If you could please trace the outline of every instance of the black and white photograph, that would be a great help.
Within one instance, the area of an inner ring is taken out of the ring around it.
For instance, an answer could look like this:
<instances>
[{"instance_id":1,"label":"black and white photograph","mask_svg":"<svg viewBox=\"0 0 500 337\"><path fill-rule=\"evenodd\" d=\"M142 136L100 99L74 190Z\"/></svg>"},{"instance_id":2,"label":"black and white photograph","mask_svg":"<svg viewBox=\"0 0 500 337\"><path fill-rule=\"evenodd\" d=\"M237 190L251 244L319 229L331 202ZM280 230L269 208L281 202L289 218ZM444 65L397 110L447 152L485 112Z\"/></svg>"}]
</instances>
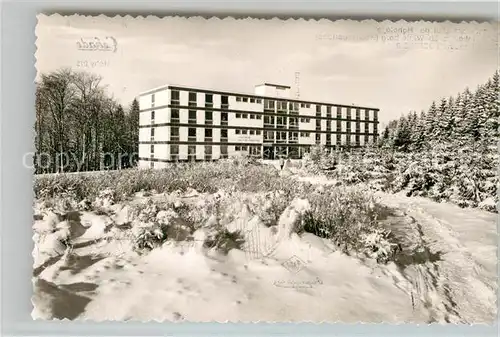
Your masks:
<instances>
[{"instance_id":1,"label":"black and white photograph","mask_svg":"<svg viewBox=\"0 0 500 337\"><path fill-rule=\"evenodd\" d=\"M34 152L25 155L23 164L33 170L33 320L49 320L199 322L495 324L497 315L497 258L499 99L498 22L400 21L212 17L100 16L39 14L36 29L36 121L33 127Z\"/></svg>"}]
</instances>

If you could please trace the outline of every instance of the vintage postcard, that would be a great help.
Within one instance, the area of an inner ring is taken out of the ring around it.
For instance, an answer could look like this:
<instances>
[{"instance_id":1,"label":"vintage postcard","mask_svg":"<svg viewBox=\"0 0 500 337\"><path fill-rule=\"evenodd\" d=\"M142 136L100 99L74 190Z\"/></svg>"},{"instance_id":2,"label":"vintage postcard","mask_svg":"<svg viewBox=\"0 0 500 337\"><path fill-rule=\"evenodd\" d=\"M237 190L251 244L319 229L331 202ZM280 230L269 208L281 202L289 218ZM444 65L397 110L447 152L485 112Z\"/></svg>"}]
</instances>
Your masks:
<instances>
[{"instance_id":1,"label":"vintage postcard","mask_svg":"<svg viewBox=\"0 0 500 337\"><path fill-rule=\"evenodd\" d=\"M497 316L497 240L499 101L498 22L447 22L292 20L247 18L62 16L57 14L37 16L35 153L24 160L34 170L33 271L33 319L222 322L274 322L494 324Z\"/></svg>"}]
</instances>

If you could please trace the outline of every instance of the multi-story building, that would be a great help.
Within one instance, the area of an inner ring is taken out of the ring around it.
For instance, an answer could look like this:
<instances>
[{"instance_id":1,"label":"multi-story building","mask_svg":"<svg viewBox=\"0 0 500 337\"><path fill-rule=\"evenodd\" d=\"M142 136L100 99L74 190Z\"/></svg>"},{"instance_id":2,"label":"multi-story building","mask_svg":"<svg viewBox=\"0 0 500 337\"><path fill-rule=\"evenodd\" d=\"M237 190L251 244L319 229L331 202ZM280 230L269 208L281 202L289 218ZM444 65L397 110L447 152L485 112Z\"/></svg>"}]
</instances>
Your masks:
<instances>
[{"instance_id":1,"label":"multi-story building","mask_svg":"<svg viewBox=\"0 0 500 337\"><path fill-rule=\"evenodd\" d=\"M315 144L322 144L328 149L339 149L362 146L376 141L378 137L378 109L374 108L323 102L315 102L290 98L290 86L265 83L255 87L255 94L236 93L167 85L140 94L139 167L162 167L164 162L191 160L214 160L244 154L269 159L280 157L299 158Z\"/></svg>"}]
</instances>

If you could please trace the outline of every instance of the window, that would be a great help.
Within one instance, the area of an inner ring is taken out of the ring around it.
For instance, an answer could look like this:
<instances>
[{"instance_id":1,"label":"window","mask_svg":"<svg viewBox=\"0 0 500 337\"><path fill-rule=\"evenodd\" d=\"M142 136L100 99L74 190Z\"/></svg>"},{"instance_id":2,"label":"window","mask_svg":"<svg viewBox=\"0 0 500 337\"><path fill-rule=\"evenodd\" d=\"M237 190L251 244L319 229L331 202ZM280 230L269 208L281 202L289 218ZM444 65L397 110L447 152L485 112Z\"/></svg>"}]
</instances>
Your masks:
<instances>
[{"instance_id":1,"label":"window","mask_svg":"<svg viewBox=\"0 0 500 337\"><path fill-rule=\"evenodd\" d=\"M155 119L155 111L151 111L151 122L153 123Z\"/></svg>"},{"instance_id":2,"label":"window","mask_svg":"<svg viewBox=\"0 0 500 337\"><path fill-rule=\"evenodd\" d=\"M151 102L153 106L155 102L155 94L152 94L151 97Z\"/></svg>"},{"instance_id":3,"label":"window","mask_svg":"<svg viewBox=\"0 0 500 337\"><path fill-rule=\"evenodd\" d=\"M279 142L285 142L287 138L286 133L287 132L277 132L276 135L276 141Z\"/></svg>"},{"instance_id":4,"label":"window","mask_svg":"<svg viewBox=\"0 0 500 337\"><path fill-rule=\"evenodd\" d=\"M228 113L226 112L221 112L221 124L223 125L227 125L228 121Z\"/></svg>"},{"instance_id":5,"label":"window","mask_svg":"<svg viewBox=\"0 0 500 337\"><path fill-rule=\"evenodd\" d=\"M171 122L174 123L178 123L179 121L179 109L171 109Z\"/></svg>"},{"instance_id":6,"label":"window","mask_svg":"<svg viewBox=\"0 0 500 337\"><path fill-rule=\"evenodd\" d=\"M220 147L221 155L221 156L225 157L223 156L227 156L228 152L228 148L227 145L224 145Z\"/></svg>"},{"instance_id":7,"label":"window","mask_svg":"<svg viewBox=\"0 0 500 337\"><path fill-rule=\"evenodd\" d=\"M241 147L239 146L235 146L235 151L240 151L241 149Z\"/></svg>"},{"instance_id":8,"label":"window","mask_svg":"<svg viewBox=\"0 0 500 337\"><path fill-rule=\"evenodd\" d=\"M286 111L287 109L287 102L283 101L279 101L278 104L278 110Z\"/></svg>"},{"instance_id":9,"label":"window","mask_svg":"<svg viewBox=\"0 0 500 337\"><path fill-rule=\"evenodd\" d=\"M236 100L237 102L241 102L242 100L242 98L238 96L236 96Z\"/></svg>"},{"instance_id":10,"label":"window","mask_svg":"<svg viewBox=\"0 0 500 337\"><path fill-rule=\"evenodd\" d=\"M255 116L257 120L258 118L259 120L263 117L261 115L257 115Z\"/></svg>"},{"instance_id":11,"label":"window","mask_svg":"<svg viewBox=\"0 0 500 337\"><path fill-rule=\"evenodd\" d=\"M189 110L189 114L188 119L189 122L195 122L195 124L197 119L196 114L196 110Z\"/></svg>"},{"instance_id":12,"label":"window","mask_svg":"<svg viewBox=\"0 0 500 337\"><path fill-rule=\"evenodd\" d=\"M151 154L154 154L154 145L150 145L150 150Z\"/></svg>"},{"instance_id":13,"label":"window","mask_svg":"<svg viewBox=\"0 0 500 337\"><path fill-rule=\"evenodd\" d=\"M154 169L152 168L154 168L154 163L152 160L150 163L150 168Z\"/></svg>"},{"instance_id":14,"label":"window","mask_svg":"<svg viewBox=\"0 0 500 337\"><path fill-rule=\"evenodd\" d=\"M239 134L242 132L238 129L236 129L235 132L235 134Z\"/></svg>"},{"instance_id":15,"label":"window","mask_svg":"<svg viewBox=\"0 0 500 337\"><path fill-rule=\"evenodd\" d=\"M177 127L171 127L171 140L173 141L177 140L178 142L179 138L179 128Z\"/></svg>"},{"instance_id":16,"label":"window","mask_svg":"<svg viewBox=\"0 0 500 337\"><path fill-rule=\"evenodd\" d=\"M205 148L205 159L207 160L211 159L212 151L212 146L210 145L206 145Z\"/></svg>"},{"instance_id":17,"label":"window","mask_svg":"<svg viewBox=\"0 0 500 337\"><path fill-rule=\"evenodd\" d=\"M256 130L256 135L261 135L261 131L260 130Z\"/></svg>"},{"instance_id":18,"label":"window","mask_svg":"<svg viewBox=\"0 0 500 337\"><path fill-rule=\"evenodd\" d=\"M224 95L225 96L221 96L221 102L222 108L228 108L228 104L230 103L228 103L229 99L228 101L228 96Z\"/></svg>"},{"instance_id":19,"label":"window","mask_svg":"<svg viewBox=\"0 0 500 337\"><path fill-rule=\"evenodd\" d=\"M171 155L178 155L179 153L179 146L177 145L170 145L170 151Z\"/></svg>"},{"instance_id":20,"label":"window","mask_svg":"<svg viewBox=\"0 0 500 337\"><path fill-rule=\"evenodd\" d=\"M253 114L251 114L249 115L250 119L254 119L257 117Z\"/></svg>"},{"instance_id":21,"label":"window","mask_svg":"<svg viewBox=\"0 0 500 337\"><path fill-rule=\"evenodd\" d=\"M241 133L242 134L246 135L247 134L247 130L242 130Z\"/></svg>"},{"instance_id":22,"label":"window","mask_svg":"<svg viewBox=\"0 0 500 337\"><path fill-rule=\"evenodd\" d=\"M261 104L262 103L262 99L256 99L256 103Z\"/></svg>"},{"instance_id":23,"label":"window","mask_svg":"<svg viewBox=\"0 0 500 337\"><path fill-rule=\"evenodd\" d=\"M310 104L308 102L306 105L306 108L310 108Z\"/></svg>"},{"instance_id":24,"label":"window","mask_svg":"<svg viewBox=\"0 0 500 337\"><path fill-rule=\"evenodd\" d=\"M205 111L205 120L208 121L212 121L213 119L213 115L212 111Z\"/></svg>"},{"instance_id":25,"label":"window","mask_svg":"<svg viewBox=\"0 0 500 337\"><path fill-rule=\"evenodd\" d=\"M250 135L254 135L255 134L255 130L251 130L249 131Z\"/></svg>"},{"instance_id":26,"label":"window","mask_svg":"<svg viewBox=\"0 0 500 337\"><path fill-rule=\"evenodd\" d=\"M248 102L248 98L247 97L243 97L242 100L244 102Z\"/></svg>"},{"instance_id":27,"label":"window","mask_svg":"<svg viewBox=\"0 0 500 337\"><path fill-rule=\"evenodd\" d=\"M255 103L255 99L254 98L250 98L250 103Z\"/></svg>"},{"instance_id":28,"label":"window","mask_svg":"<svg viewBox=\"0 0 500 337\"><path fill-rule=\"evenodd\" d=\"M301 108L304 108L305 106L305 104L303 103L301 103Z\"/></svg>"},{"instance_id":29,"label":"window","mask_svg":"<svg viewBox=\"0 0 500 337\"><path fill-rule=\"evenodd\" d=\"M151 140L153 140L155 135L155 128L151 128L150 130L150 134Z\"/></svg>"},{"instance_id":30,"label":"window","mask_svg":"<svg viewBox=\"0 0 500 337\"><path fill-rule=\"evenodd\" d=\"M274 132L272 131L264 131L264 138L265 142L267 140L272 140L270 141L274 140Z\"/></svg>"},{"instance_id":31,"label":"window","mask_svg":"<svg viewBox=\"0 0 500 337\"><path fill-rule=\"evenodd\" d=\"M286 117L277 117L276 120L276 124L282 126L286 125Z\"/></svg>"},{"instance_id":32,"label":"window","mask_svg":"<svg viewBox=\"0 0 500 337\"><path fill-rule=\"evenodd\" d=\"M243 151L247 151L247 146L242 146L241 149Z\"/></svg>"},{"instance_id":33,"label":"window","mask_svg":"<svg viewBox=\"0 0 500 337\"><path fill-rule=\"evenodd\" d=\"M222 129L221 132L221 138L226 138L228 137L228 133L227 129Z\"/></svg>"},{"instance_id":34,"label":"window","mask_svg":"<svg viewBox=\"0 0 500 337\"><path fill-rule=\"evenodd\" d=\"M194 103L196 106L197 98L197 94L194 92L189 92L189 103Z\"/></svg>"},{"instance_id":35,"label":"window","mask_svg":"<svg viewBox=\"0 0 500 337\"><path fill-rule=\"evenodd\" d=\"M212 129L205 129L205 138L212 138Z\"/></svg>"},{"instance_id":36,"label":"window","mask_svg":"<svg viewBox=\"0 0 500 337\"><path fill-rule=\"evenodd\" d=\"M276 101L272 100L265 99L264 102L264 109L267 110L273 110L274 112L275 106L275 102Z\"/></svg>"},{"instance_id":37,"label":"window","mask_svg":"<svg viewBox=\"0 0 500 337\"><path fill-rule=\"evenodd\" d=\"M190 160L194 161L196 158L196 146L192 145L188 145L188 160Z\"/></svg>"},{"instance_id":38,"label":"window","mask_svg":"<svg viewBox=\"0 0 500 337\"><path fill-rule=\"evenodd\" d=\"M297 118L289 118L289 125L292 126L296 126L297 124Z\"/></svg>"},{"instance_id":39,"label":"window","mask_svg":"<svg viewBox=\"0 0 500 337\"><path fill-rule=\"evenodd\" d=\"M242 118L245 119L249 118L248 117L248 115L246 114L242 114Z\"/></svg>"},{"instance_id":40,"label":"window","mask_svg":"<svg viewBox=\"0 0 500 337\"><path fill-rule=\"evenodd\" d=\"M208 103L213 104L213 95L211 94L205 94L205 103Z\"/></svg>"},{"instance_id":41,"label":"window","mask_svg":"<svg viewBox=\"0 0 500 337\"><path fill-rule=\"evenodd\" d=\"M310 134L307 132L301 132L300 136L301 134L301 137L309 137Z\"/></svg>"},{"instance_id":42,"label":"window","mask_svg":"<svg viewBox=\"0 0 500 337\"><path fill-rule=\"evenodd\" d=\"M196 138L196 128L189 128L188 131L188 138Z\"/></svg>"},{"instance_id":43,"label":"window","mask_svg":"<svg viewBox=\"0 0 500 337\"><path fill-rule=\"evenodd\" d=\"M289 105L289 110L292 111L297 111L299 110L299 106L297 102L290 102Z\"/></svg>"},{"instance_id":44,"label":"window","mask_svg":"<svg viewBox=\"0 0 500 337\"><path fill-rule=\"evenodd\" d=\"M180 97L180 92L177 90L172 90L171 93L171 104L175 104L179 105Z\"/></svg>"},{"instance_id":45,"label":"window","mask_svg":"<svg viewBox=\"0 0 500 337\"><path fill-rule=\"evenodd\" d=\"M316 111L317 115L319 113L321 113L321 105L316 105Z\"/></svg>"},{"instance_id":46,"label":"window","mask_svg":"<svg viewBox=\"0 0 500 337\"><path fill-rule=\"evenodd\" d=\"M269 124L274 125L274 117L272 116L264 116L264 124Z\"/></svg>"}]
</instances>

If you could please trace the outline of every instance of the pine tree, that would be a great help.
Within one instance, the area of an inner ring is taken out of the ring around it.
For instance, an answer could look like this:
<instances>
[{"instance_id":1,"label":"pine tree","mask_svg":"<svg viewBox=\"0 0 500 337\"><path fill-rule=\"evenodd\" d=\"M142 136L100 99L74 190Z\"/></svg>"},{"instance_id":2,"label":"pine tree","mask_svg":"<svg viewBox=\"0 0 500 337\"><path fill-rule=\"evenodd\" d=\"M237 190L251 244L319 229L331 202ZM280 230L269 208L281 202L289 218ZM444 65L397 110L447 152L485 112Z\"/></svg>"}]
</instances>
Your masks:
<instances>
[{"instance_id":1,"label":"pine tree","mask_svg":"<svg viewBox=\"0 0 500 337\"><path fill-rule=\"evenodd\" d=\"M407 117L403 116L399 119L397 126L394 139L394 146L398 149L402 151L407 151L409 147L410 143L410 127L409 120Z\"/></svg>"},{"instance_id":2,"label":"pine tree","mask_svg":"<svg viewBox=\"0 0 500 337\"><path fill-rule=\"evenodd\" d=\"M499 131L500 105L499 94L499 73L500 72L496 71L491 79L486 84L484 97L485 101L485 114L482 126L481 135L483 139L490 143L494 143L498 141Z\"/></svg>"},{"instance_id":3,"label":"pine tree","mask_svg":"<svg viewBox=\"0 0 500 337\"><path fill-rule=\"evenodd\" d=\"M129 129L127 133L128 153L129 162L131 166L135 166L136 164L138 150L139 144L138 145L139 137L139 119L140 109L138 100L135 97L130 106L128 117L127 115Z\"/></svg>"},{"instance_id":4,"label":"pine tree","mask_svg":"<svg viewBox=\"0 0 500 337\"><path fill-rule=\"evenodd\" d=\"M469 139L467 127L468 127L468 119L470 118L471 110L472 98L472 94L469 88L466 88L460 97L459 101L457 100L456 108L457 110L455 116L455 138L460 140L463 142Z\"/></svg>"},{"instance_id":5,"label":"pine tree","mask_svg":"<svg viewBox=\"0 0 500 337\"><path fill-rule=\"evenodd\" d=\"M450 118L450 114L448 110L448 103L446 99L442 98L439 105L435 122L435 129L434 131L435 139L440 141L444 141L447 137L449 122Z\"/></svg>"},{"instance_id":6,"label":"pine tree","mask_svg":"<svg viewBox=\"0 0 500 337\"><path fill-rule=\"evenodd\" d=\"M436 139L437 121L438 115L438 111L435 100L433 101L431 105L426 114L424 126L425 130L425 133L426 141L430 143Z\"/></svg>"},{"instance_id":7,"label":"pine tree","mask_svg":"<svg viewBox=\"0 0 500 337\"><path fill-rule=\"evenodd\" d=\"M418 116L417 125L414 138L414 147L419 150L423 147L426 140L425 130L426 124L426 114L424 110L422 110L419 117Z\"/></svg>"},{"instance_id":8,"label":"pine tree","mask_svg":"<svg viewBox=\"0 0 500 337\"><path fill-rule=\"evenodd\" d=\"M467 119L465 124L466 132L470 141L477 142L481 137L481 133L482 125L484 122L486 113L485 104L485 90L484 86L479 86L476 91L473 95L468 113Z\"/></svg>"}]
</instances>

